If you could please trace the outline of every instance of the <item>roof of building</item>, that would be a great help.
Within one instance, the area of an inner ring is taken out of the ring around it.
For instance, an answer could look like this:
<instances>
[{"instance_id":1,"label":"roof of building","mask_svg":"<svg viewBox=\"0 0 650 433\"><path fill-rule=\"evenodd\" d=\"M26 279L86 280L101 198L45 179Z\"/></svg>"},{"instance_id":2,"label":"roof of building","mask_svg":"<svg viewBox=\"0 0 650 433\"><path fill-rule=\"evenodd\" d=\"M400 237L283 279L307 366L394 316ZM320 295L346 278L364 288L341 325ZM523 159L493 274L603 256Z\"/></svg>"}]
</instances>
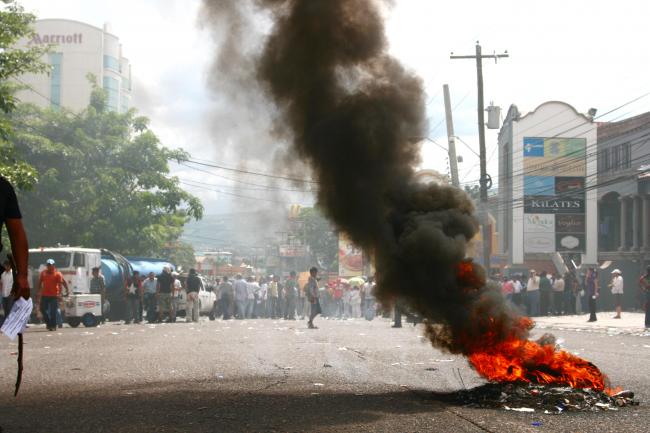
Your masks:
<instances>
[{"instance_id":1,"label":"roof of building","mask_svg":"<svg viewBox=\"0 0 650 433\"><path fill-rule=\"evenodd\" d=\"M606 140L618 136L646 127L650 127L650 112L645 113L616 122L599 122L598 124L597 133L598 141Z\"/></svg>"}]
</instances>

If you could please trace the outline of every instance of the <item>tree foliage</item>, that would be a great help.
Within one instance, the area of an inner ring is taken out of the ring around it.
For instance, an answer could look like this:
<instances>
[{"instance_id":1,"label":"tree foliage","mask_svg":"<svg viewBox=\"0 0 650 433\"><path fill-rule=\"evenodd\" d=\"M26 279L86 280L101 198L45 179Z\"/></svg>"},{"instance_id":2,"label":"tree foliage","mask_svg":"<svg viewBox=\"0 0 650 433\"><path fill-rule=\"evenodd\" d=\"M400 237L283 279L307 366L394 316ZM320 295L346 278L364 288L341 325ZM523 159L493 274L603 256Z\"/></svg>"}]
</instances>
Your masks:
<instances>
[{"instance_id":1,"label":"tree foliage","mask_svg":"<svg viewBox=\"0 0 650 433\"><path fill-rule=\"evenodd\" d=\"M166 258L172 263L186 271L196 266L195 251L193 246L185 242L178 241L167 244L164 248L161 255Z\"/></svg>"},{"instance_id":2,"label":"tree foliage","mask_svg":"<svg viewBox=\"0 0 650 433\"><path fill-rule=\"evenodd\" d=\"M15 2L4 1L5 5L0 6L0 173L17 187L23 189L29 189L37 180L36 172L33 167L17 158L15 151L9 139L14 128L10 115L16 108L17 103L15 93L20 86L19 76L26 73L41 73L46 71L48 66L39 59L47 52L47 48L39 47L20 47L16 44L22 39L29 39L33 34L32 25L35 19L34 15L24 12L23 8Z\"/></svg>"},{"instance_id":3,"label":"tree foliage","mask_svg":"<svg viewBox=\"0 0 650 433\"><path fill-rule=\"evenodd\" d=\"M142 255L160 255L166 245L177 241L187 220L202 218L203 208L198 199L180 188L178 179L169 175L169 161L184 161L189 157L183 150L174 150L161 146L157 137L148 127L148 119L136 115L135 109L121 115L106 109L104 89L94 88L89 108L78 114L62 110L42 109L28 105L20 106L14 117L17 126L12 141L18 154L23 160L37 169L40 179L32 191L24 191L19 194L25 223L32 245L51 246L57 243L114 250L123 254Z\"/></svg>"},{"instance_id":4,"label":"tree foliage","mask_svg":"<svg viewBox=\"0 0 650 433\"><path fill-rule=\"evenodd\" d=\"M301 208L299 217L303 220L304 226L305 243L309 246L310 252L316 262L319 268L328 271L333 271L338 269L338 236L332 227L331 223L327 220L317 208Z\"/></svg>"}]
</instances>

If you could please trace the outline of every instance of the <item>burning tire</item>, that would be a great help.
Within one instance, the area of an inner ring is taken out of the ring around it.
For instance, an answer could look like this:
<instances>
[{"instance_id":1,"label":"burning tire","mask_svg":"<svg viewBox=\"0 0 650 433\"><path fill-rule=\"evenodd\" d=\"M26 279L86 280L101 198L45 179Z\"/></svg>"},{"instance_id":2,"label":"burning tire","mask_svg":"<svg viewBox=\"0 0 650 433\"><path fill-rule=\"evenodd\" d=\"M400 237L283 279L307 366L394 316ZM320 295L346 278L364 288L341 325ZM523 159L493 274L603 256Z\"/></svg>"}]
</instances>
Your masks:
<instances>
[{"instance_id":1,"label":"burning tire","mask_svg":"<svg viewBox=\"0 0 650 433\"><path fill-rule=\"evenodd\" d=\"M81 319L78 317L71 317L67 319L67 321L68 325L74 328L78 327L81 322Z\"/></svg>"},{"instance_id":2,"label":"burning tire","mask_svg":"<svg viewBox=\"0 0 650 433\"><path fill-rule=\"evenodd\" d=\"M87 313L82 316L81 321L85 327L93 327L97 326L98 322L98 321L97 317L90 313Z\"/></svg>"}]
</instances>

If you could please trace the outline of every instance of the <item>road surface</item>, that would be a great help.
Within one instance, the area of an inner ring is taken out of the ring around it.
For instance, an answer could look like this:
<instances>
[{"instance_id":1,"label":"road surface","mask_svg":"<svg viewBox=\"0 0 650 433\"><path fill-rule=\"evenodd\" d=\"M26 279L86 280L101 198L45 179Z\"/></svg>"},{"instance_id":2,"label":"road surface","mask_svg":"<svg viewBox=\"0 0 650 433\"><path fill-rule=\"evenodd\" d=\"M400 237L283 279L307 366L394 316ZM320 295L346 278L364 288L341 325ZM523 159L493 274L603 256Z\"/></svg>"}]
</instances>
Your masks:
<instances>
[{"instance_id":1,"label":"road surface","mask_svg":"<svg viewBox=\"0 0 650 433\"><path fill-rule=\"evenodd\" d=\"M451 406L435 395L483 384L464 359L434 350L421 336L420 328L392 329L388 320L315 320L321 329L308 331L303 321L268 320L224 321L146 325L111 323L95 328L68 328L49 333L43 326L31 326L26 333L24 382L18 398L13 398L16 345L3 336L0 341L0 425L3 433L14 432L395 432L643 432L650 423L650 335L635 323L585 324L581 317L574 320L543 319L539 333L553 331L565 348L591 360L608 374L613 384L634 390L642 405L614 412L551 415Z\"/></svg>"}]
</instances>

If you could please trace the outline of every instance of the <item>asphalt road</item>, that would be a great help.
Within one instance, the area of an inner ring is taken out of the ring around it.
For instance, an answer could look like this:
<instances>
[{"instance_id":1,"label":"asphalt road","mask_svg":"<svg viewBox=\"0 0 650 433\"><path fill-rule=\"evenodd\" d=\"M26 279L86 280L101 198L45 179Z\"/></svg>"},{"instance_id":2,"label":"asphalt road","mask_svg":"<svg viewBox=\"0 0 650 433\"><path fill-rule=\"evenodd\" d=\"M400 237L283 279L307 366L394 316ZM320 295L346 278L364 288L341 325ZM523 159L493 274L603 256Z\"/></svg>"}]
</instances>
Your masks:
<instances>
[{"instance_id":1,"label":"asphalt road","mask_svg":"<svg viewBox=\"0 0 650 433\"><path fill-rule=\"evenodd\" d=\"M0 339L0 422L2 432L233 432L245 431L294 432L565 432L644 432L650 423L650 334L613 331L608 328L553 330L567 349L591 360L608 374L613 384L635 391L642 405L614 412L549 414L512 412L501 409L479 409L449 405L439 395L483 384L463 358L438 352L422 339L418 328L391 329L388 320L317 320L320 330L308 330L302 321L289 322L266 320L212 322L205 320L197 324L126 325L114 323L94 328L68 328L49 333L42 326L32 326L26 333L24 381L18 398L13 397L17 346L4 337Z\"/></svg>"}]
</instances>

